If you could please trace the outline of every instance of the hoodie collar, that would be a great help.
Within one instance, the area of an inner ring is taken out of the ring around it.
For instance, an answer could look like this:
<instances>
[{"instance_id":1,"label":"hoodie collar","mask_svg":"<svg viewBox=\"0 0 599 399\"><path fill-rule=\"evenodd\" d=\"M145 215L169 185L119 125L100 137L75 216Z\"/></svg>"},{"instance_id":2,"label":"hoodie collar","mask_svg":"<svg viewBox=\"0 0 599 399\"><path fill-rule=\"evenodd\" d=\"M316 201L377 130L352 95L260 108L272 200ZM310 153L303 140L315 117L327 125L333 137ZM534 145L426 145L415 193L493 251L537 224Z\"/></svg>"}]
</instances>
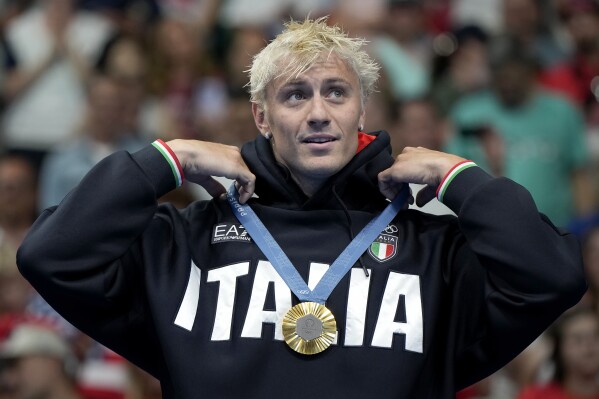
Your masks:
<instances>
[{"instance_id":1,"label":"hoodie collar","mask_svg":"<svg viewBox=\"0 0 599 399\"><path fill-rule=\"evenodd\" d=\"M369 133L375 138L352 158L345 167L331 177L312 197L308 198L294 181L285 167L276 161L269 141L260 135L253 141L246 143L242 149L242 155L249 168L256 176L256 193L261 204L288 209L339 209L339 203L335 198L335 192L349 209L360 210L378 210L386 204L384 196L379 192L377 177L378 173L392 165L393 159L391 152L389 135L384 131Z\"/></svg>"}]
</instances>

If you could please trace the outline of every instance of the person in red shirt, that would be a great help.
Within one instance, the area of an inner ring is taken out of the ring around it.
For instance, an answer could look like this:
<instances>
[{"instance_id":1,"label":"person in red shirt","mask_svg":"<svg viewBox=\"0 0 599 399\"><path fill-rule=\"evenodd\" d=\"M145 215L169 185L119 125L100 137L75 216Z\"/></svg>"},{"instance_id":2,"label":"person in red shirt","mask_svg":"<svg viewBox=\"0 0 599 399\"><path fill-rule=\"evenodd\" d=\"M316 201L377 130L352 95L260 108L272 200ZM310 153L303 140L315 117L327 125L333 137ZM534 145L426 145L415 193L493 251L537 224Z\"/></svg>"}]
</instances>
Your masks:
<instances>
[{"instance_id":1,"label":"person in red shirt","mask_svg":"<svg viewBox=\"0 0 599 399\"><path fill-rule=\"evenodd\" d=\"M526 388L519 394L518 399L599 399L599 318L595 312L589 308L579 308L563 316L557 323L553 332L555 343L553 358L555 369L554 376L551 382L545 385L534 385Z\"/></svg>"},{"instance_id":2,"label":"person in red shirt","mask_svg":"<svg viewBox=\"0 0 599 399\"><path fill-rule=\"evenodd\" d=\"M585 109L595 103L596 84L593 79L599 74L599 42L597 38L599 34L599 3L593 0L569 0L563 5L560 10L574 45L574 53L569 61L557 65L541 73L540 80L542 85L549 89L565 95L576 104Z\"/></svg>"}]
</instances>

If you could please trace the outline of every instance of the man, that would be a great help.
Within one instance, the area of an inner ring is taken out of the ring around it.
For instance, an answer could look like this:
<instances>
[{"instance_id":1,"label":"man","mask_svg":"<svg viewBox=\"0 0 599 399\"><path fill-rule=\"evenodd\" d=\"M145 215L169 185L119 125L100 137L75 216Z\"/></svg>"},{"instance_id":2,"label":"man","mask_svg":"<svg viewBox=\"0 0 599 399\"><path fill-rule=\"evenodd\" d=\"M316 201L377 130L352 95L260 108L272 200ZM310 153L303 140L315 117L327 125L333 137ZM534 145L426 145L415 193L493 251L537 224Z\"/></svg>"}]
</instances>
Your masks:
<instances>
[{"instance_id":1,"label":"man","mask_svg":"<svg viewBox=\"0 0 599 399\"><path fill-rule=\"evenodd\" d=\"M10 336L0 347L0 361L6 362L6 369L3 373L5 383L14 394L16 399L33 399L37 398L60 399L80 399L74 381L77 364L76 359L64 339L55 332L47 328L33 324L22 324L14 329Z\"/></svg>"},{"instance_id":2,"label":"man","mask_svg":"<svg viewBox=\"0 0 599 399\"><path fill-rule=\"evenodd\" d=\"M144 146L144 141L125 129L124 103L123 98L125 90L119 81L107 75L98 75L90 79L87 96L87 112L79 135L67 144L57 147L48 155L43 164L40 175L40 191L39 200L41 209L58 204L68 192L74 188L85 175L95 164L106 156L118 150L126 150L132 152Z\"/></svg>"},{"instance_id":3,"label":"man","mask_svg":"<svg viewBox=\"0 0 599 399\"><path fill-rule=\"evenodd\" d=\"M92 170L58 208L47 209L33 227L18 255L20 270L50 302L81 329L161 379L164 398L255 398L292 397L452 398L456 390L489 374L518 353L565 309L577 302L585 289L578 245L572 236L559 233L545 217L539 215L527 191L507 179L493 179L477 167L456 156L419 148L407 148L394 162L385 131L370 135L358 132L365 119L364 103L376 80L378 68L362 49L363 40L348 38L339 28L327 26L325 20L288 23L286 30L255 57L250 73L251 108L261 136L239 149L215 143L180 140L154 144L134 154L118 153L109 157ZM299 296L315 295L325 272L354 236L400 192L406 182L428 184L415 201L423 205L440 184L438 197L458 214L458 218L429 216L416 211L403 211L366 242L369 247L326 298L327 314L322 299L300 303L316 308L290 323ZM245 231L255 223L240 224L235 216L249 217L249 203L299 272L291 295L288 275L282 271L280 257L266 257L256 243L265 237ZM169 206L157 207L155 199L182 182L182 177L205 186L215 199L194 204L180 212ZM223 176L236 181L240 200L220 198L225 189L210 176ZM322 342L325 335L333 341L329 348L316 355L306 355L293 342L307 346ZM338 324L332 329L331 313Z\"/></svg>"},{"instance_id":4,"label":"man","mask_svg":"<svg viewBox=\"0 0 599 399\"><path fill-rule=\"evenodd\" d=\"M496 59L493 72L493 89L463 97L456 105L451 115L459 132L447 145L448 151L467 157L497 175L505 176L525 186L531 193L540 211L548 215L557 226L564 226L576 216L586 215L595 208L588 171L588 153L585 143L583 115L565 99L538 88L536 80L535 61L521 49L516 47Z\"/></svg>"},{"instance_id":5,"label":"man","mask_svg":"<svg viewBox=\"0 0 599 399\"><path fill-rule=\"evenodd\" d=\"M72 136L84 109L84 84L89 76L91 67L114 28L100 15L77 10L75 0L49 0L38 2L10 22L6 28L6 43L14 55L6 75L5 84L0 87L0 94L7 103L1 126L4 144L13 151L25 154L31 158L38 167L48 149Z\"/></svg>"},{"instance_id":6,"label":"man","mask_svg":"<svg viewBox=\"0 0 599 399\"><path fill-rule=\"evenodd\" d=\"M8 314L15 315L23 313L31 302L33 291L30 285L17 270L16 261L16 253L29 228L36 218L36 209L37 183L35 169L26 159L18 155L5 155L0 157L0 317Z\"/></svg>"}]
</instances>

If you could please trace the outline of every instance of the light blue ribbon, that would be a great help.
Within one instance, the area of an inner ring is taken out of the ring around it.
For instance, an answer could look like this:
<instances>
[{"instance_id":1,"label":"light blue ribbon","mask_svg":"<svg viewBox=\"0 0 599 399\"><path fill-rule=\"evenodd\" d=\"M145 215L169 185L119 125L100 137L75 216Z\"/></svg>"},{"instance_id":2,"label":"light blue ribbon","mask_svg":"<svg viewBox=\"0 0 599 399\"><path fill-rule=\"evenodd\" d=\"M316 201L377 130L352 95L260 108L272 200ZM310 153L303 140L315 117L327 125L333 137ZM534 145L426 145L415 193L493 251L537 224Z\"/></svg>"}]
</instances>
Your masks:
<instances>
[{"instance_id":1,"label":"light blue ribbon","mask_svg":"<svg viewBox=\"0 0 599 399\"><path fill-rule=\"evenodd\" d=\"M377 216L368 223L364 228L350 243L328 269L315 288L311 290L286 255L249 205L239 204L239 194L233 183L228 189L227 196L232 211L287 285L301 302L315 302L323 304L343 277L377 237L386 228L409 198L409 190L407 186L403 188L393 201Z\"/></svg>"}]
</instances>

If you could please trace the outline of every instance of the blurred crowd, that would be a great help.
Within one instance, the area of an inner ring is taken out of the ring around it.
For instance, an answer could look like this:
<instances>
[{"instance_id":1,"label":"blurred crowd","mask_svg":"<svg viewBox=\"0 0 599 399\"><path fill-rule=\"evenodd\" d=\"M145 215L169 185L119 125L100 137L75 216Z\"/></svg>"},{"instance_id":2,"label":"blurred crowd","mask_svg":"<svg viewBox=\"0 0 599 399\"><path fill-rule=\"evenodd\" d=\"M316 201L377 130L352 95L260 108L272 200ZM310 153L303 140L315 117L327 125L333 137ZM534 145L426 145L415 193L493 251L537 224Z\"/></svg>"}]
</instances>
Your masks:
<instances>
[{"instance_id":1,"label":"blurred crowd","mask_svg":"<svg viewBox=\"0 0 599 399\"><path fill-rule=\"evenodd\" d=\"M15 262L17 248L41 209L58 204L95 163L116 150L135 151L155 139L192 138L239 146L257 135L250 109L246 71L253 55L280 31L285 20L329 15L330 24L339 24L353 36L365 37L369 42L367 49L382 67L378 90L368 99L365 131L388 130L396 154L406 146L420 146L454 153L475 161L493 175L509 177L529 189L542 213L580 237L589 287L585 298L504 369L458 394L459 399L599 398L599 0L164 0L0 0L0 399L148 399L161 397L158 381L68 324L19 275ZM206 194L189 184L161 199L182 207Z\"/></svg>"}]
</instances>

